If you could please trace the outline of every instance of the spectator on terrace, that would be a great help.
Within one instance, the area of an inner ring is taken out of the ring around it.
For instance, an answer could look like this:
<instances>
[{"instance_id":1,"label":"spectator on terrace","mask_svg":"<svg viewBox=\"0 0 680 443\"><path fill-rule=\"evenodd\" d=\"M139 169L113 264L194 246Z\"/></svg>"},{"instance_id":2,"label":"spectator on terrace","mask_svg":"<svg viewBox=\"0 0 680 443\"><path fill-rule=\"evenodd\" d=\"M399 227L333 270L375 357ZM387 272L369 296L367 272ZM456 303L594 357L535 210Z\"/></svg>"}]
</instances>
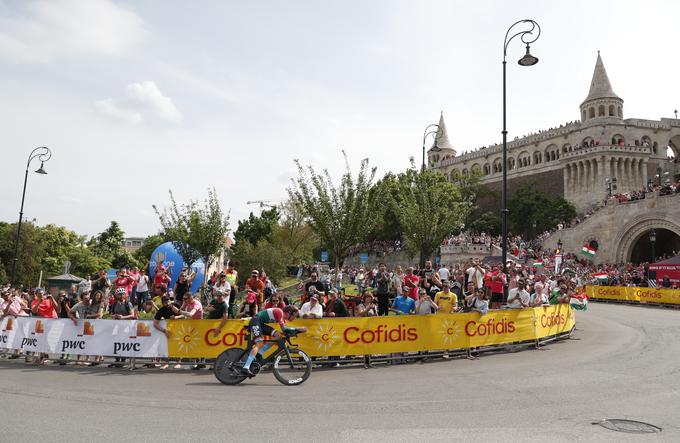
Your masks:
<instances>
[{"instance_id":1,"label":"spectator on terrace","mask_svg":"<svg viewBox=\"0 0 680 443\"><path fill-rule=\"evenodd\" d=\"M310 300L303 304L300 310L300 317L302 318L319 319L323 317L323 310L321 305L318 299L318 295L315 293L310 295Z\"/></svg>"},{"instance_id":2,"label":"spectator on terrace","mask_svg":"<svg viewBox=\"0 0 680 443\"><path fill-rule=\"evenodd\" d=\"M376 293L378 301L378 315L389 315L389 309L390 283L391 279L389 274L386 270L386 264L381 262L379 265L378 270L375 277Z\"/></svg>"},{"instance_id":3,"label":"spectator on terrace","mask_svg":"<svg viewBox=\"0 0 680 443\"><path fill-rule=\"evenodd\" d=\"M430 296L424 288L421 288L419 292L419 300L415 304L415 313L419 315L424 315L431 314L437 311L438 307L435 302L433 302Z\"/></svg>"},{"instance_id":4,"label":"spectator on terrace","mask_svg":"<svg viewBox=\"0 0 680 443\"><path fill-rule=\"evenodd\" d=\"M146 274L145 269L142 269L137 276L136 283L136 297L138 308L141 311L144 303L148 300L150 296L149 291L149 278Z\"/></svg>"},{"instance_id":5,"label":"spectator on terrace","mask_svg":"<svg viewBox=\"0 0 680 443\"><path fill-rule=\"evenodd\" d=\"M447 279L442 282L443 289L436 293L434 302L437 306L437 313L453 313L458 311L458 302L457 295L449 290L451 285Z\"/></svg>"},{"instance_id":6,"label":"spectator on terrace","mask_svg":"<svg viewBox=\"0 0 680 443\"><path fill-rule=\"evenodd\" d=\"M265 305L265 309L274 308L278 308L283 309L286 305L279 294L274 292L266 302Z\"/></svg>"},{"instance_id":7,"label":"spectator on terrace","mask_svg":"<svg viewBox=\"0 0 680 443\"><path fill-rule=\"evenodd\" d=\"M483 289L477 289L471 294L466 296L465 300L468 312L477 312L484 316L488 311L488 297Z\"/></svg>"},{"instance_id":8,"label":"spectator on terrace","mask_svg":"<svg viewBox=\"0 0 680 443\"><path fill-rule=\"evenodd\" d=\"M183 268L178 277L173 289L175 294L176 300L185 300L185 294L189 293L190 295L191 290L191 286L196 274L195 272L191 272L188 268Z\"/></svg>"},{"instance_id":9,"label":"spectator on terrace","mask_svg":"<svg viewBox=\"0 0 680 443\"><path fill-rule=\"evenodd\" d=\"M76 327L78 323L76 319L85 319L91 303L90 296L89 292L83 292L81 295L81 301L77 303L71 308L66 310L67 317L71 319Z\"/></svg>"},{"instance_id":10,"label":"spectator on terrace","mask_svg":"<svg viewBox=\"0 0 680 443\"><path fill-rule=\"evenodd\" d=\"M666 289L671 288L672 284L668 275L664 275L662 279L661 285L660 285L661 287Z\"/></svg>"},{"instance_id":11,"label":"spectator on terrace","mask_svg":"<svg viewBox=\"0 0 680 443\"><path fill-rule=\"evenodd\" d=\"M171 303L170 299L167 295L161 296L161 305L157 311L153 322L154 328L162 333L169 339L171 335L167 328L160 324L160 320L167 320L172 319L178 309ZM159 368L162 370L167 369L169 364L165 363ZM174 367L178 368L182 366L179 364Z\"/></svg>"},{"instance_id":12,"label":"spectator on terrace","mask_svg":"<svg viewBox=\"0 0 680 443\"><path fill-rule=\"evenodd\" d=\"M117 272L117 276L113 283L114 283L115 293L121 288L125 289L125 293L124 298L128 301L130 294L130 289L134 282L131 276L127 273L127 268L123 268Z\"/></svg>"},{"instance_id":13,"label":"spectator on terrace","mask_svg":"<svg viewBox=\"0 0 680 443\"><path fill-rule=\"evenodd\" d=\"M407 274L404 278L404 294L410 298L415 302L418 298L418 290L420 279L415 273L413 267L409 267L407 273Z\"/></svg>"},{"instance_id":14,"label":"spectator on terrace","mask_svg":"<svg viewBox=\"0 0 680 443\"><path fill-rule=\"evenodd\" d=\"M90 292L92 287L92 282L90 276L91 275L87 275L82 281L78 283L77 288L77 292L78 296L81 296L83 292L88 291L86 292Z\"/></svg>"},{"instance_id":15,"label":"spectator on terrace","mask_svg":"<svg viewBox=\"0 0 680 443\"><path fill-rule=\"evenodd\" d=\"M403 272L402 267L398 265L395 267L391 282L392 286L392 292L395 296L403 294L404 280L405 275Z\"/></svg>"},{"instance_id":16,"label":"spectator on terrace","mask_svg":"<svg viewBox=\"0 0 680 443\"><path fill-rule=\"evenodd\" d=\"M326 317L348 317L349 315L347 308L344 302L342 292L338 293L335 289L330 289L329 294L330 298L327 304L326 311Z\"/></svg>"},{"instance_id":17,"label":"spectator on terrace","mask_svg":"<svg viewBox=\"0 0 680 443\"><path fill-rule=\"evenodd\" d=\"M106 302L109 294L109 290L111 286L111 282L109 281L108 276L106 270L101 270L97 275L96 279L92 281L91 288L91 292L93 293L97 291L102 291Z\"/></svg>"},{"instance_id":18,"label":"spectator on terrace","mask_svg":"<svg viewBox=\"0 0 680 443\"><path fill-rule=\"evenodd\" d=\"M324 293L324 285L319 281L318 277L318 273L314 271L311 274L310 281L304 284L304 291L301 300L303 304L309 301L312 295L317 295L317 302L320 296L321 298Z\"/></svg>"},{"instance_id":19,"label":"spectator on terrace","mask_svg":"<svg viewBox=\"0 0 680 443\"><path fill-rule=\"evenodd\" d=\"M357 315L360 317L369 317L378 316L377 307L373 301L373 297L369 290L365 290L362 299L362 303L359 304L357 308Z\"/></svg>"},{"instance_id":20,"label":"spectator on terrace","mask_svg":"<svg viewBox=\"0 0 680 443\"><path fill-rule=\"evenodd\" d=\"M466 271L468 278L468 282L473 280L476 288L482 288L483 284L484 274L485 274L484 270L480 265L479 260L475 259L470 267Z\"/></svg>"},{"instance_id":21,"label":"spectator on terrace","mask_svg":"<svg viewBox=\"0 0 680 443\"><path fill-rule=\"evenodd\" d=\"M265 284L259 276L259 271L255 269L252 269L250 278L246 280L245 285L246 290L250 291L256 294L256 301L259 309L263 306L264 302L264 292Z\"/></svg>"},{"instance_id":22,"label":"spectator on terrace","mask_svg":"<svg viewBox=\"0 0 680 443\"><path fill-rule=\"evenodd\" d=\"M156 311L153 304L151 300L146 300L142 305L142 309L138 311L137 315L137 319L142 320L151 320L155 317Z\"/></svg>"},{"instance_id":23,"label":"spectator on terrace","mask_svg":"<svg viewBox=\"0 0 680 443\"><path fill-rule=\"evenodd\" d=\"M10 315L15 317L20 316L25 316L29 315L24 311L28 309L28 304L18 295L16 295L15 289L10 289L6 290L3 290L1 295L2 299L0 302L0 320L5 316Z\"/></svg>"},{"instance_id":24,"label":"spectator on terrace","mask_svg":"<svg viewBox=\"0 0 680 443\"><path fill-rule=\"evenodd\" d=\"M257 296L253 291L248 291L244 301L241 305L239 310L235 318L239 318L254 317L259 311L257 301Z\"/></svg>"},{"instance_id":25,"label":"spectator on terrace","mask_svg":"<svg viewBox=\"0 0 680 443\"><path fill-rule=\"evenodd\" d=\"M184 295L184 300L179 310L179 314L174 318L195 319L203 319L203 307L201 303L198 298L199 297L199 293L194 294L193 296L191 292L186 292Z\"/></svg>"},{"instance_id":26,"label":"spectator on terrace","mask_svg":"<svg viewBox=\"0 0 680 443\"><path fill-rule=\"evenodd\" d=\"M31 304L32 315L44 318L58 318L58 315L61 311L61 306L56 302L51 294L46 294L42 288L38 288L35 292L35 298ZM48 359L48 354L42 353L35 363L41 365L51 362Z\"/></svg>"},{"instance_id":27,"label":"spectator on terrace","mask_svg":"<svg viewBox=\"0 0 680 443\"><path fill-rule=\"evenodd\" d=\"M415 300L411 296L403 295L398 295L394 300L392 306L390 310L394 312L398 315L409 314L413 313L415 310ZM412 275L413 268L409 268ZM415 289L417 290L417 286Z\"/></svg>"},{"instance_id":28,"label":"spectator on terrace","mask_svg":"<svg viewBox=\"0 0 680 443\"><path fill-rule=\"evenodd\" d=\"M504 284L506 280L506 276L501 270L499 266L494 266L493 268L491 280L491 309L500 309L500 308L504 301Z\"/></svg>"},{"instance_id":29,"label":"spectator on terrace","mask_svg":"<svg viewBox=\"0 0 680 443\"><path fill-rule=\"evenodd\" d=\"M509 291L507 307L510 309L521 309L529 306L530 302L530 294L526 290L526 282L522 279L518 281L517 287L512 289Z\"/></svg>"},{"instance_id":30,"label":"spectator on terrace","mask_svg":"<svg viewBox=\"0 0 680 443\"><path fill-rule=\"evenodd\" d=\"M534 284L534 290L531 295L530 302L530 306L535 307L544 305L549 304L547 295L544 291L544 284L539 281Z\"/></svg>"},{"instance_id":31,"label":"spectator on terrace","mask_svg":"<svg viewBox=\"0 0 680 443\"><path fill-rule=\"evenodd\" d=\"M114 295L115 299L109 310L112 319L117 320L128 320L134 318L134 306L126 299L127 293L127 287L119 286L115 291ZM109 367L122 367L126 359L121 357L115 357L115 363L109 365Z\"/></svg>"}]
</instances>

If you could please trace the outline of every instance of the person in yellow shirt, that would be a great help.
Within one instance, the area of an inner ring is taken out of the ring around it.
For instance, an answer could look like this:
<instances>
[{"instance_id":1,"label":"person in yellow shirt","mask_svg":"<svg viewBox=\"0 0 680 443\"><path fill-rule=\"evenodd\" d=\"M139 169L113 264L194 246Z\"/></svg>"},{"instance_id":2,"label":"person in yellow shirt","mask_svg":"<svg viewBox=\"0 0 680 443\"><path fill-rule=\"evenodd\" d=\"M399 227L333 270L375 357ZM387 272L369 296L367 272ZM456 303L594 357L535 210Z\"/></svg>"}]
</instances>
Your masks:
<instances>
[{"instance_id":1,"label":"person in yellow shirt","mask_svg":"<svg viewBox=\"0 0 680 443\"><path fill-rule=\"evenodd\" d=\"M435 303L438 307L437 313L453 313L459 310L458 306L458 302L456 294L450 291L450 282L446 280L442 282L442 291L437 292L435 296Z\"/></svg>"}]
</instances>

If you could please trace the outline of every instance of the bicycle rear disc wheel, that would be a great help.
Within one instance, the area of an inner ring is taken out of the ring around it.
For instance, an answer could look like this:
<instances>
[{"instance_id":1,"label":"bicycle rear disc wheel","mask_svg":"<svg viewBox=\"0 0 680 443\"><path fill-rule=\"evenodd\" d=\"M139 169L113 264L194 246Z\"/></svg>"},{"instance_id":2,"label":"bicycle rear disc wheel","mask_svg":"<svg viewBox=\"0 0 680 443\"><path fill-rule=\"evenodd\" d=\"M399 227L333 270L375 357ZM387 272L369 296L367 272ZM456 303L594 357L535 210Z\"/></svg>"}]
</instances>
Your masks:
<instances>
[{"instance_id":1,"label":"bicycle rear disc wheel","mask_svg":"<svg viewBox=\"0 0 680 443\"><path fill-rule=\"evenodd\" d=\"M231 348L222 352L217 358L214 365L214 376L222 383L228 385L234 385L242 382L246 377L239 374L232 369L232 365L237 364L244 354L243 350L238 348Z\"/></svg>"},{"instance_id":2,"label":"bicycle rear disc wheel","mask_svg":"<svg viewBox=\"0 0 680 443\"><path fill-rule=\"evenodd\" d=\"M284 352L277 356L273 365L273 371L274 375L278 381L285 385L292 386L301 384L308 379L311 374L312 368L312 363L311 359L307 354L300 350L294 350L289 350L290 357Z\"/></svg>"}]
</instances>

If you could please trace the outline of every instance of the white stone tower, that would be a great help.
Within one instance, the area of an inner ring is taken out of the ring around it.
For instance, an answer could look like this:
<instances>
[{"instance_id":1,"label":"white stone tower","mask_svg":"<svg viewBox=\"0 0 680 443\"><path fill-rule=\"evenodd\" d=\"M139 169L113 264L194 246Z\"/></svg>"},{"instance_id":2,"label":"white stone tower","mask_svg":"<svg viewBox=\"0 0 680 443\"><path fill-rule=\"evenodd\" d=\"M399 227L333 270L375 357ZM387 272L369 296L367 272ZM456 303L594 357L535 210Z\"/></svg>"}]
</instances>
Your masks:
<instances>
[{"instance_id":1,"label":"white stone tower","mask_svg":"<svg viewBox=\"0 0 680 443\"><path fill-rule=\"evenodd\" d=\"M621 123L623 120L623 100L614 93L601 57L599 51L591 83L589 94L580 106L582 123L594 124Z\"/></svg>"}]
</instances>

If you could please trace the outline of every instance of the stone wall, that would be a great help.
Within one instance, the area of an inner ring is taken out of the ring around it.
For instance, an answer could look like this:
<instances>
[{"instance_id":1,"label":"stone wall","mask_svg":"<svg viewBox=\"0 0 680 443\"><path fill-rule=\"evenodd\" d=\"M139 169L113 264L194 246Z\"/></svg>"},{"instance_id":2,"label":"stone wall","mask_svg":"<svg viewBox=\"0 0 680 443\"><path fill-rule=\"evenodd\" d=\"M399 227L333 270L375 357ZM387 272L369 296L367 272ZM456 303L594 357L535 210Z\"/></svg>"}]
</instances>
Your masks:
<instances>
[{"instance_id":1,"label":"stone wall","mask_svg":"<svg viewBox=\"0 0 680 443\"><path fill-rule=\"evenodd\" d=\"M657 196L653 193L648 193L646 199L630 202L609 204L596 212L590 217L574 227L555 232L543 242L543 248L553 250L557 247L557 243L561 240L564 252L574 252L579 254L584 243L594 240L598 241L599 249L594 259L595 263L617 263L629 261L633 247L639 238L647 233L652 229L667 229L680 236L680 194L665 196Z\"/></svg>"}]
</instances>

